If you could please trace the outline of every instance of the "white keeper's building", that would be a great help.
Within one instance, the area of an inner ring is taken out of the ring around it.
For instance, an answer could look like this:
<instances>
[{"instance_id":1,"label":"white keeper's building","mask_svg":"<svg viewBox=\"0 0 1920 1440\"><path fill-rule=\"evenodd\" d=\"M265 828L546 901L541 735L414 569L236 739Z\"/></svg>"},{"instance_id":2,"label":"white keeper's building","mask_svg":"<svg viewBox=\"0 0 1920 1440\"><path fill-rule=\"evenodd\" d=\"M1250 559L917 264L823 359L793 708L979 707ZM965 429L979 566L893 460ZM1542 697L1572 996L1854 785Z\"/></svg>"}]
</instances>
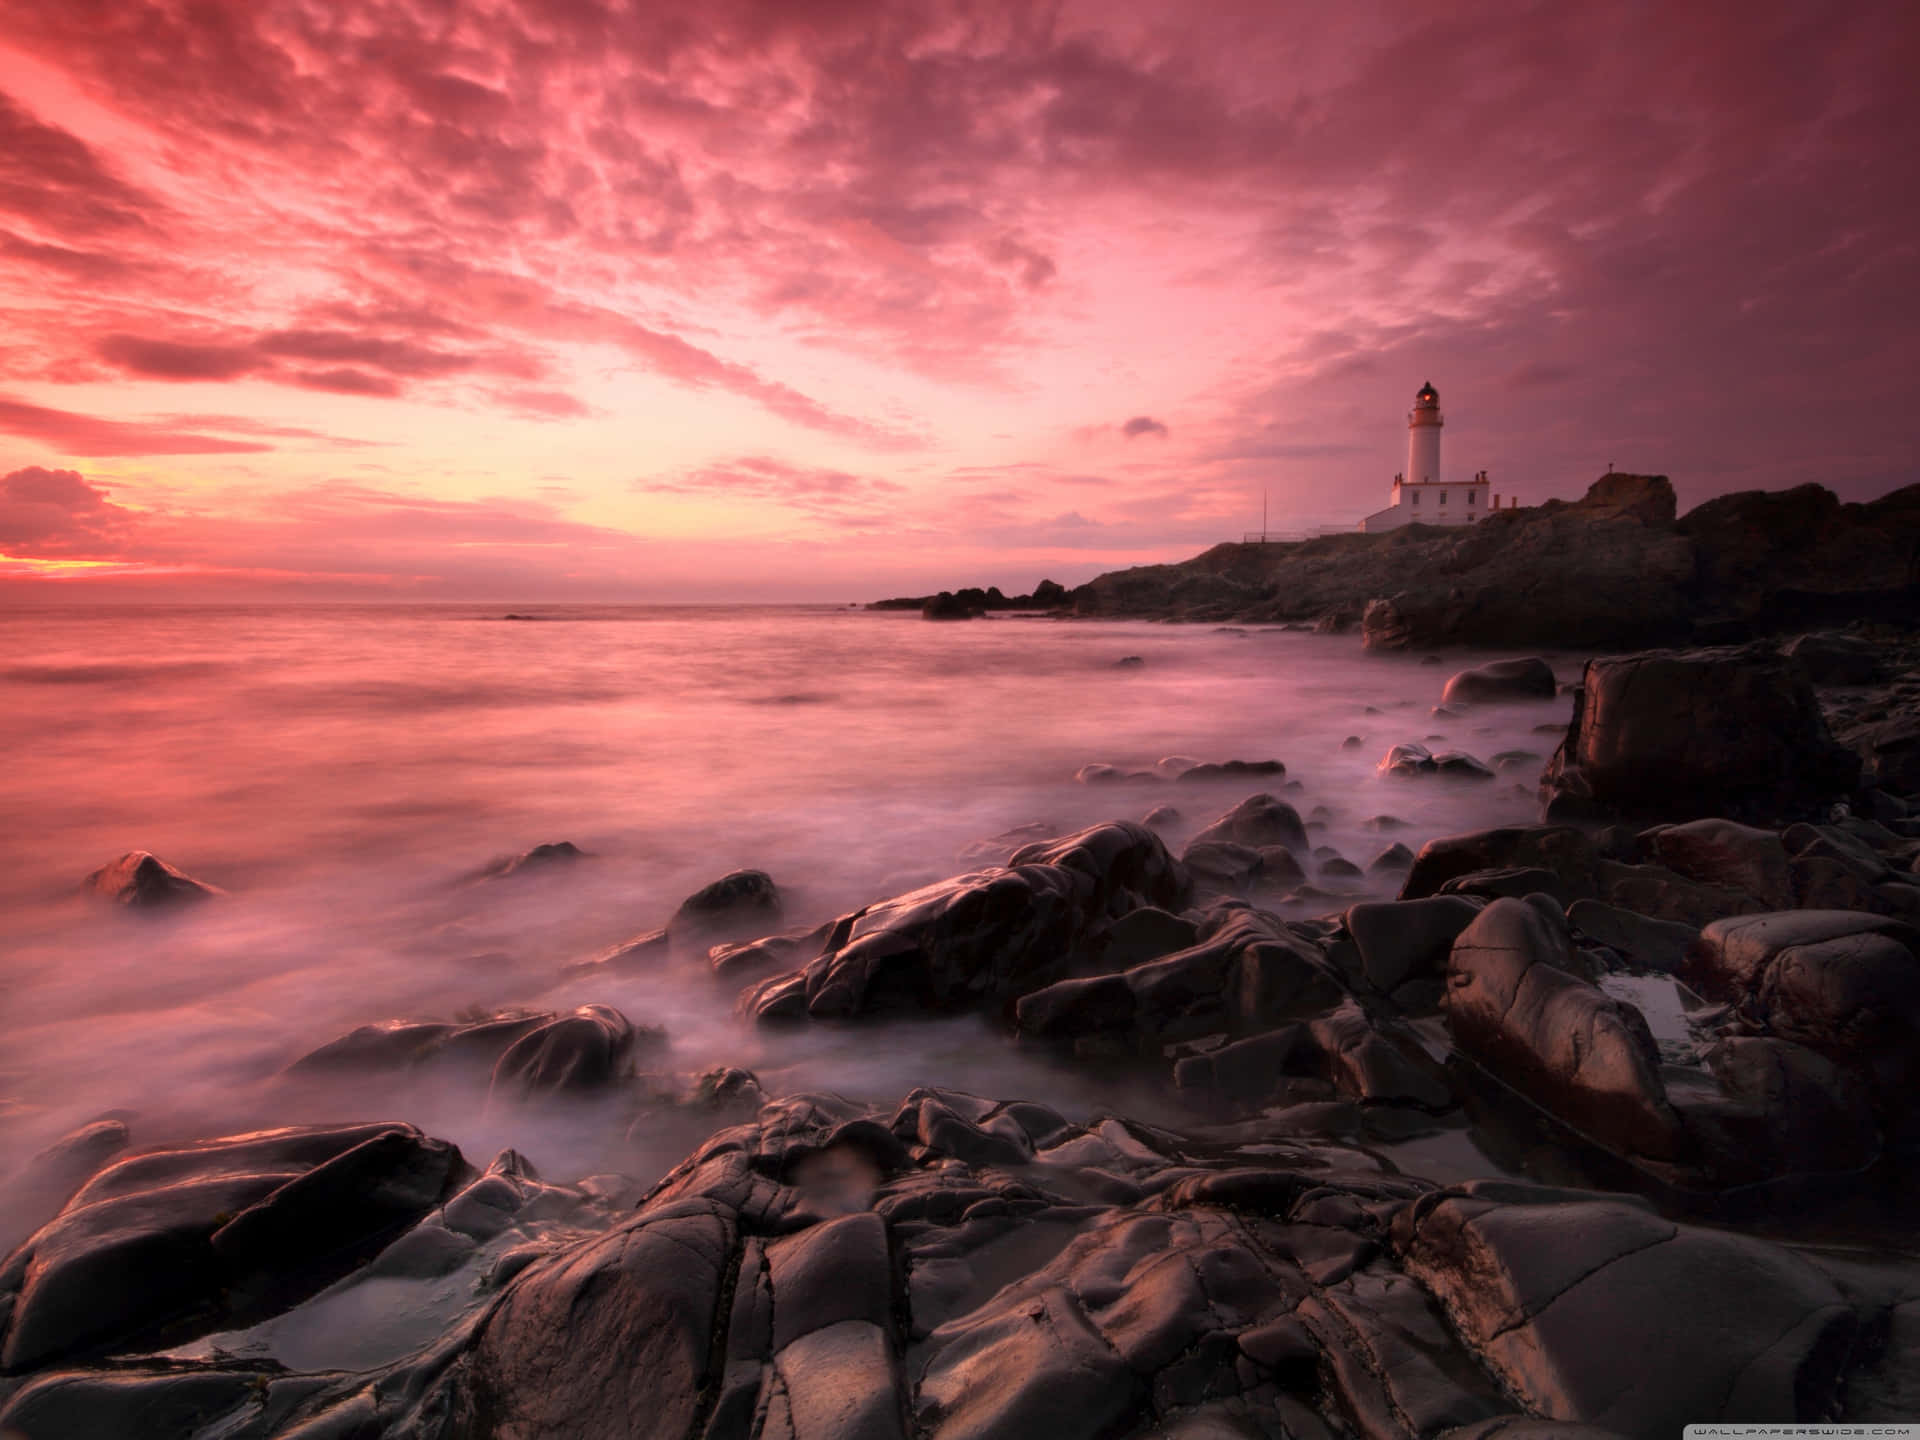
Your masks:
<instances>
[{"instance_id":1,"label":"white keeper's building","mask_svg":"<svg viewBox=\"0 0 1920 1440\"><path fill-rule=\"evenodd\" d=\"M1389 507L1366 516L1358 527L1365 532L1385 531L1413 523L1450 526L1470 524L1499 505L1499 497L1491 493L1487 471L1477 472L1470 481L1447 481L1442 478L1440 463L1442 419L1437 392L1430 382L1420 387L1408 419L1408 470L1394 477Z\"/></svg>"}]
</instances>

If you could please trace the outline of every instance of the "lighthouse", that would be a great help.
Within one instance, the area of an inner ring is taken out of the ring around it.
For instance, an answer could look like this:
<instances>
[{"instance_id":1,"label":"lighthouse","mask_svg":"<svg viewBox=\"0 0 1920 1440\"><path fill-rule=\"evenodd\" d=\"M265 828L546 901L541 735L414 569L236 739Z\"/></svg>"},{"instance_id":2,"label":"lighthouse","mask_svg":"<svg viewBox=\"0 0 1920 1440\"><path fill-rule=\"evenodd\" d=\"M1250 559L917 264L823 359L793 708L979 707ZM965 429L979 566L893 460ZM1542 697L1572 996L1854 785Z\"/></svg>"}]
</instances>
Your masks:
<instances>
[{"instance_id":1,"label":"lighthouse","mask_svg":"<svg viewBox=\"0 0 1920 1440\"><path fill-rule=\"evenodd\" d=\"M1471 524L1497 507L1499 498L1491 495L1487 471L1479 471L1469 480L1449 482L1441 477L1440 445L1443 423L1438 392L1429 380L1418 389L1408 418L1408 459L1405 473L1394 478L1389 506L1364 518L1358 526L1364 532L1386 531L1410 524L1455 526Z\"/></svg>"},{"instance_id":2,"label":"lighthouse","mask_svg":"<svg viewBox=\"0 0 1920 1440\"><path fill-rule=\"evenodd\" d=\"M1429 381L1418 390L1408 421L1408 463L1404 479L1415 484L1431 484L1441 479L1440 462L1441 431L1444 423L1440 409L1438 393Z\"/></svg>"}]
</instances>

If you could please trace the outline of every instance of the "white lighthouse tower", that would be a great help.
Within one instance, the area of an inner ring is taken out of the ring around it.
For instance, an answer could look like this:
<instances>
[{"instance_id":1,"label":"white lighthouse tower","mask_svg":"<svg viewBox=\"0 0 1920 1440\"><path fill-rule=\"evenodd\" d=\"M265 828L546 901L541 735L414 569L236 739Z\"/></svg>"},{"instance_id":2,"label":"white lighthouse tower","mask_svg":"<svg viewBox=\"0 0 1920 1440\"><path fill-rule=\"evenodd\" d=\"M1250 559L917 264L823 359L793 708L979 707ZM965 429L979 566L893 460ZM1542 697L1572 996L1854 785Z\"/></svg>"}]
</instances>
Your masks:
<instances>
[{"instance_id":1,"label":"white lighthouse tower","mask_svg":"<svg viewBox=\"0 0 1920 1440\"><path fill-rule=\"evenodd\" d=\"M1441 480L1440 449L1443 418L1440 410L1438 393L1429 381L1417 392L1413 408L1409 415L1408 465L1404 479L1415 484L1431 484Z\"/></svg>"},{"instance_id":2,"label":"white lighthouse tower","mask_svg":"<svg viewBox=\"0 0 1920 1440\"><path fill-rule=\"evenodd\" d=\"M1452 526L1471 524L1498 507L1498 497L1491 495L1487 471L1476 472L1470 480L1449 482L1441 478L1440 446L1443 421L1437 391L1429 381L1419 388L1408 418L1408 460L1406 473L1394 477L1389 507L1363 518L1358 528L1367 532L1390 530L1409 524Z\"/></svg>"}]
</instances>

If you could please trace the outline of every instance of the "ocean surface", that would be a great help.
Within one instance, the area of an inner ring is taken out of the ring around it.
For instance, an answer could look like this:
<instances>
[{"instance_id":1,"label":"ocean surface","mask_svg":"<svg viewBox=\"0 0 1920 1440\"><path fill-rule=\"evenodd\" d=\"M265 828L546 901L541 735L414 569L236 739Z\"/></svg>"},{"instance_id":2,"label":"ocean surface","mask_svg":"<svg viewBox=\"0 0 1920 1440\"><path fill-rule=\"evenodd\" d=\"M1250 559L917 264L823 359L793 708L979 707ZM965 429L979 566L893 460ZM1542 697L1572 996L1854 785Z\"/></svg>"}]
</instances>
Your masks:
<instances>
[{"instance_id":1,"label":"ocean surface","mask_svg":"<svg viewBox=\"0 0 1920 1440\"><path fill-rule=\"evenodd\" d=\"M529 1111L486 1101L483 1082L294 1080L281 1072L300 1055L365 1022L604 1002L668 1033L672 1047L653 1068L692 1073L720 1063L755 1069L770 1092L816 1089L887 1101L922 1083L1046 1101L1077 1117L1099 1109L1171 1114L1172 1096L1130 1092L1017 1048L977 1019L765 1031L734 1017L734 992L694 961L625 976L562 973L665 920L699 886L741 866L772 873L794 929L978 865L961 852L1012 827L1042 823L1060 832L1173 804L1182 818L1162 832L1173 848L1246 795L1272 789L1312 819L1315 840L1363 866L1386 844L1534 817L1533 783L1569 700L1433 716L1448 674L1490 656L1451 652L1443 665L1363 653L1357 636L1007 616L955 625L845 608L386 607L0 610L0 978L8 1002L0 1058L0 1174L81 1123L110 1112L128 1120L136 1146L295 1122L401 1118L457 1142L477 1164L512 1144L558 1181L606 1171L651 1180L700 1139L712 1122L639 1112L622 1096ZM150 850L229 896L172 916L124 914L78 893L87 873L131 849ZM1227 783L1087 785L1073 777L1091 761L1143 769L1168 756L1285 761L1287 776ZM1381 779L1374 768L1391 744L1411 740L1479 755L1531 751L1489 783ZM505 880L475 879L490 862L559 839L591 852L587 862ZM1408 822L1389 836L1362 823L1383 813ZM1584 656L1549 656L1570 680Z\"/></svg>"}]
</instances>

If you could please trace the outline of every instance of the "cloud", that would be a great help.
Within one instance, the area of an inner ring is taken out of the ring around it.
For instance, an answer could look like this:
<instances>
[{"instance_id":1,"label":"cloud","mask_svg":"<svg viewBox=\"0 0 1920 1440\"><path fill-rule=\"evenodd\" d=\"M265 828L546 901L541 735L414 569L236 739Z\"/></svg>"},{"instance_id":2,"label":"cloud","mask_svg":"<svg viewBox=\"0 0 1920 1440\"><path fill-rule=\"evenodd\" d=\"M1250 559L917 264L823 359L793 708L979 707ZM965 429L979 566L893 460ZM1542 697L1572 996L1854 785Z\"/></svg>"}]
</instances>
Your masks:
<instances>
[{"instance_id":1,"label":"cloud","mask_svg":"<svg viewBox=\"0 0 1920 1440\"><path fill-rule=\"evenodd\" d=\"M187 343L122 334L108 334L97 343L96 354L127 373L145 378L175 381L228 380L260 370L264 360L252 347L241 345Z\"/></svg>"},{"instance_id":2,"label":"cloud","mask_svg":"<svg viewBox=\"0 0 1920 1440\"><path fill-rule=\"evenodd\" d=\"M170 455L262 452L273 448L265 444L171 428L165 424L114 420L46 407L0 395L0 432L35 439L67 454L82 456Z\"/></svg>"},{"instance_id":3,"label":"cloud","mask_svg":"<svg viewBox=\"0 0 1920 1440\"><path fill-rule=\"evenodd\" d=\"M714 498L740 502L769 503L808 517L838 525L868 524L896 512L905 487L894 481L823 467L798 467L768 456L748 456L670 476L637 480L633 488L646 493Z\"/></svg>"},{"instance_id":4,"label":"cloud","mask_svg":"<svg viewBox=\"0 0 1920 1440\"><path fill-rule=\"evenodd\" d=\"M132 513L117 505L76 471L26 467L0 477L0 552L58 556L78 551L90 553L117 544Z\"/></svg>"},{"instance_id":5,"label":"cloud","mask_svg":"<svg viewBox=\"0 0 1920 1440\"><path fill-rule=\"evenodd\" d=\"M1164 438L1170 433L1168 427L1162 422L1146 415L1137 415L1124 422L1120 427L1120 432L1129 440L1148 435Z\"/></svg>"}]
</instances>

